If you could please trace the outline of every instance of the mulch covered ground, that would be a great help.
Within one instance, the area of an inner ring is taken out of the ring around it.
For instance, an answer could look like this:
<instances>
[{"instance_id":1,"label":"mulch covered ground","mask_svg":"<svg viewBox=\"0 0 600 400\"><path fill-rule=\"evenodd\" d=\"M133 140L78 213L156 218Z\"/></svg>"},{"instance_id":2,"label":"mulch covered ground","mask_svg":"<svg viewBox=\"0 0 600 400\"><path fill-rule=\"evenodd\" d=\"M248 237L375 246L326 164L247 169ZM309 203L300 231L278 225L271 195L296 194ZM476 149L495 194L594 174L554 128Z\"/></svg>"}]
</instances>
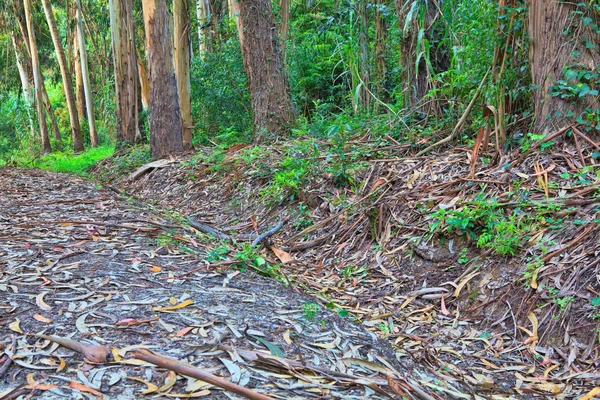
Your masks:
<instances>
[{"instance_id":1,"label":"mulch covered ground","mask_svg":"<svg viewBox=\"0 0 600 400\"><path fill-rule=\"evenodd\" d=\"M74 176L21 169L0 169L0 398L112 398L117 399L206 397L211 398L239 398L221 389L132 358L130 351L142 348L186 362L238 384L274 398L296 399L317 398L330 399L397 398L440 398L466 390L463 382L436 374L406 358L398 360L390 342L379 338L366 324L357 324L323 308L306 312L313 299L275 281L230 267L228 262L208 264L204 259L216 243L162 216L160 211ZM82 344L93 343L113 349L108 363L95 364L84 361L83 355L36 336L36 333L74 339ZM401 330L404 343L417 359L428 356L416 348L418 342L434 344L436 338L420 339L417 332ZM400 305L401 300L372 293L372 297ZM449 320L442 330L464 331ZM423 311L414 313L412 318L424 319L427 314ZM166 238L187 246L172 246ZM383 316L369 315L373 323ZM474 330L469 340L479 341Z\"/></svg>"},{"instance_id":2,"label":"mulch covered ground","mask_svg":"<svg viewBox=\"0 0 600 400\"><path fill-rule=\"evenodd\" d=\"M473 149L457 147L443 153L413 158L407 145L378 147L373 143L352 187L336 188L333 177L324 172L311 177L299 194L309 215L298 213L298 201L289 201L274 207L265 205L260 191L269 183L268 171L274 171L281 159L295 150L282 143L262 150L263 157L248 163L246 149L233 148L215 169L207 149L207 157L188 156L135 175L112 176L111 183L133 197L194 218L239 240L228 244L237 247L247 234L264 231L281 219L285 225L260 252L270 264L282 264L281 271L293 288L317 297L321 305L332 304L349 312L352 319L393 346L399 361L417 363L427 374L411 373L431 398L591 398L600 381L600 310L594 299L600 296L600 234L598 193L600 181L595 171L594 147L586 141L580 149L567 145L540 152L537 146L521 156L519 150L473 163ZM515 256L494 256L490 248L480 247L463 235L430 234L433 213L441 209L461 213L482 195L497 202L493 210L509 217L529 215L537 218ZM108 161L95 170L100 176L111 170L113 161ZM296 225L299 218L310 218L310 227ZM368 137L355 139L364 147ZM323 164L325 156L310 161ZM212 243L213 250L223 244Z\"/></svg>"}]
</instances>

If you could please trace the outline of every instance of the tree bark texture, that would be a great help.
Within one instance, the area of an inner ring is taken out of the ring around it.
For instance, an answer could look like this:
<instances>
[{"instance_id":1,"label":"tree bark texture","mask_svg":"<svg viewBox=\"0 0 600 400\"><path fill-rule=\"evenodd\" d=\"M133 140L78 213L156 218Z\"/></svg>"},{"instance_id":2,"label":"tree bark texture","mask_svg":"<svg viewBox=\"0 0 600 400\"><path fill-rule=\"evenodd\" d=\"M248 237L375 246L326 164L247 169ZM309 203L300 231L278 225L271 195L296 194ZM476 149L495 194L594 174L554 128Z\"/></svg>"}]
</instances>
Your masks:
<instances>
[{"instance_id":1,"label":"tree bark texture","mask_svg":"<svg viewBox=\"0 0 600 400\"><path fill-rule=\"evenodd\" d=\"M71 133L75 154L84 150L83 141L73 92L73 88L69 74L64 50L62 46L62 42L59 34L51 5L49 0L42 0L44 10L49 27L60 69L63 82L63 88L68 109L71 129Z\"/></svg>"},{"instance_id":2,"label":"tree bark texture","mask_svg":"<svg viewBox=\"0 0 600 400\"><path fill-rule=\"evenodd\" d=\"M280 34L281 38L281 52L285 61L286 58L286 47L289 34L289 9L290 5L289 0L280 0L281 16Z\"/></svg>"},{"instance_id":3,"label":"tree bark texture","mask_svg":"<svg viewBox=\"0 0 600 400\"><path fill-rule=\"evenodd\" d=\"M36 105L36 108L42 141L43 150L45 154L50 153L52 150L48 134L48 128L46 122L43 105L43 90L42 88L43 82L39 65L35 35L32 18L31 5L30 0L24 0L24 7L30 52L34 81Z\"/></svg>"},{"instance_id":4,"label":"tree bark texture","mask_svg":"<svg viewBox=\"0 0 600 400\"><path fill-rule=\"evenodd\" d=\"M175 71L182 123L182 138L184 150L192 148L192 128L193 126L191 114L191 98L190 94L191 90L190 75L190 34L191 30L190 13L190 0L173 0L174 27L174 63Z\"/></svg>"},{"instance_id":5,"label":"tree bark texture","mask_svg":"<svg viewBox=\"0 0 600 400\"><path fill-rule=\"evenodd\" d=\"M255 128L258 132L257 140L261 140L264 133L278 134L288 132L290 127L295 122L296 114L292 106L288 82L278 41L278 34L276 29L270 0L239 0L238 32L253 110Z\"/></svg>"},{"instance_id":6,"label":"tree bark texture","mask_svg":"<svg viewBox=\"0 0 600 400\"><path fill-rule=\"evenodd\" d=\"M148 52L148 61L150 88L150 112L151 156L158 159L182 152L183 148L181 118L171 47L171 36L169 32L169 20L166 7L165 0L143 0L143 8L146 31L146 40Z\"/></svg>"},{"instance_id":7,"label":"tree bark texture","mask_svg":"<svg viewBox=\"0 0 600 400\"><path fill-rule=\"evenodd\" d=\"M76 0L77 7L76 14L78 46L81 70L81 74L83 82L83 86L85 95L85 103L87 111L88 122L90 133L90 141L91 147L98 147L98 136L95 123L94 110L91 85L89 77L89 72L87 54L84 32L83 19L81 7L81 0Z\"/></svg>"},{"instance_id":8,"label":"tree bark texture","mask_svg":"<svg viewBox=\"0 0 600 400\"><path fill-rule=\"evenodd\" d=\"M137 60L134 35L134 27L131 0L109 0L110 11L113 55L115 83L117 118L117 140L119 144L131 144L135 143L138 130L138 81Z\"/></svg>"},{"instance_id":9,"label":"tree bark texture","mask_svg":"<svg viewBox=\"0 0 600 400\"><path fill-rule=\"evenodd\" d=\"M583 21L584 15L571 15L577 8L577 2L565 2L554 0L531 0L529 11L530 61L531 65L532 81L536 88L533 93L535 109L535 120L536 132L547 133L558 129L570 121L574 121L587 108L598 110L600 104L597 96L587 95L572 101L567 101L559 96L553 96L550 89L558 80L563 79L563 72L566 67L582 70L596 70L600 64L600 53L598 49L600 42L599 35L593 31L591 24L584 26ZM587 48L580 38L586 38L589 43L596 44L591 48ZM573 117L568 117L570 112L574 113ZM586 0L585 4L590 4L591 0Z\"/></svg>"}]
</instances>

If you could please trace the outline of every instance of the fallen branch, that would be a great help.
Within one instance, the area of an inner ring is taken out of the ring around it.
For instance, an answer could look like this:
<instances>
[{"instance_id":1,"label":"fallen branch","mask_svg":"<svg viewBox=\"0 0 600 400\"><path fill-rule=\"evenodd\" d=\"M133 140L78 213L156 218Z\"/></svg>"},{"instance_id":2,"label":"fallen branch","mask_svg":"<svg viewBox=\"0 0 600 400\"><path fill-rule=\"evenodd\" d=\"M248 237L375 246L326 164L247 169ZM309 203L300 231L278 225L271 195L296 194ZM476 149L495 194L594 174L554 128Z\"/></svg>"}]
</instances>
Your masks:
<instances>
[{"instance_id":1,"label":"fallen branch","mask_svg":"<svg viewBox=\"0 0 600 400\"><path fill-rule=\"evenodd\" d=\"M523 153L514 161L506 168L507 171L512 168L518 164L532 152L546 142L553 139L562 134L569 129L573 127L573 123L560 129L553 134L548 136L532 145L528 150Z\"/></svg>"},{"instance_id":2,"label":"fallen branch","mask_svg":"<svg viewBox=\"0 0 600 400\"><path fill-rule=\"evenodd\" d=\"M252 400L275 400L272 397L258 393L250 389L238 385L204 371L187 363L168 357L152 352L146 349L138 349L131 352L131 355L136 358L153 364L160 367L173 371L179 374L198 379Z\"/></svg>"},{"instance_id":3,"label":"fallen branch","mask_svg":"<svg viewBox=\"0 0 600 400\"><path fill-rule=\"evenodd\" d=\"M425 149L417 153L416 157L422 156L430 151L435 148L452 140L456 136L458 132L464 125L474 105L491 70L492 69L488 69L473 97L464 112L460 119L454 128L451 134L445 138L431 145Z\"/></svg>"},{"instance_id":4,"label":"fallen branch","mask_svg":"<svg viewBox=\"0 0 600 400\"><path fill-rule=\"evenodd\" d=\"M281 219L274 227L267 231L257 237L254 240L251 245L253 246L257 246L258 245L263 241L276 233L283 228L283 222Z\"/></svg>"},{"instance_id":5,"label":"fallen branch","mask_svg":"<svg viewBox=\"0 0 600 400\"><path fill-rule=\"evenodd\" d=\"M7 359L6 359L4 364L0 369L0 378L5 374L11 365L13 361L12 357L7 353ZM15 335L11 335L11 338L12 352L15 352L17 347Z\"/></svg>"},{"instance_id":6,"label":"fallen branch","mask_svg":"<svg viewBox=\"0 0 600 400\"><path fill-rule=\"evenodd\" d=\"M98 345L83 343L78 342L74 340L50 335L36 335L33 336L47 340L52 341L64 347L75 351L83 355L85 359L95 363L103 363L107 362L107 358L111 351L106 347Z\"/></svg>"},{"instance_id":7,"label":"fallen branch","mask_svg":"<svg viewBox=\"0 0 600 400\"><path fill-rule=\"evenodd\" d=\"M238 239L253 240L251 245L255 246L259 244L267 238L273 235L283 228L283 221L280 220L275 226L262 234L259 235L255 234L242 234L235 237L227 234L217 229L188 217L188 223L194 228L204 233L209 234L214 236L218 239L225 240L231 240Z\"/></svg>"}]
</instances>

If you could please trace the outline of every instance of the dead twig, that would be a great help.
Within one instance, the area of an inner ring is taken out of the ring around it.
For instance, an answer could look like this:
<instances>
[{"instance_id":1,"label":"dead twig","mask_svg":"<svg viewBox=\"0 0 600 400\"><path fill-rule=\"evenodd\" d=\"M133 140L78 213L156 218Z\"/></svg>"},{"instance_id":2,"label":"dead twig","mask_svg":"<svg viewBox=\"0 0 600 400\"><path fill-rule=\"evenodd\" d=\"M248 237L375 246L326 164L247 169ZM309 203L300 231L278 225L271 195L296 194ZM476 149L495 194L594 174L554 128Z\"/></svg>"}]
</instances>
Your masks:
<instances>
[{"instance_id":1,"label":"dead twig","mask_svg":"<svg viewBox=\"0 0 600 400\"><path fill-rule=\"evenodd\" d=\"M238 385L211 374L189 364L175 359L158 354L146 349L138 349L131 352L132 356L138 359L151 363L155 365L175 372L179 374L198 379L216 386L252 400L275 400L272 397L258 393L250 389Z\"/></svg>"},{"instance_id":2,"label":"dead twig","mask_svg":"<svg viewBox=\"0 0 600 400\"><path fill-rule=\"evenodd\" d=\"M464 112L460 119L454 128L451 134L445 138L431 145L425 149L421 151L416 154L417 157L421 156L427 153L433 149L454 139L458 132L464 125L484 85L491 70L491 67L486 73L483 78L473 97Z\"/></svg>"},{"instance_id":3,"label":"dead twig","mask_svg":"<svg viewBox=\"0 0 600 400\"><path fill-rule=\"evenodd\" d=\"M4 364L0 369L0 378L5 374L13 362L12 357L7 354L7 358ZM17 347L15 335L11 335L11 346L12 352L15 352Z\"/></svg>"}]
</instances>

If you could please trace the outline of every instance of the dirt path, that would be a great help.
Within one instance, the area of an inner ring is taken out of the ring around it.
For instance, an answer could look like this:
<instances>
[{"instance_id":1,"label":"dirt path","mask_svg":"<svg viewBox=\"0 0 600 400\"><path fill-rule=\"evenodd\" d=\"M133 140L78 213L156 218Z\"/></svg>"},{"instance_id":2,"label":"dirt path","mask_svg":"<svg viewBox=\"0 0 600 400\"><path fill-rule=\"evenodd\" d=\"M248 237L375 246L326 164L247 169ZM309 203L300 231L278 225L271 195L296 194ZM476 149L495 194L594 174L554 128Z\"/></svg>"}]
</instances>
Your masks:
<instances>
[{"instance_id":1,"label":"dirt path","mask_svg":"<svg viewBox=\"0 0 600 400\"><path fill-rule=\"evenodd\" d=\"M24 393L31 393L35 384L42 398L141 398L144 391L160 398L203 396L210 398L232 398L221 390L152 366L126 361L95 365L84 362L82 355L27 334L45 333L99 344L121 350L121 355L133 347L143 347L193 364L241 385L278 398L387 398L383 393L401 398L390 389L386 374L398 377L397 386L418 393L401 376L415 376L416 370L408 372L397 362L389 344L381 341L372 333L329 311L321 310L311 319L309 313L311 299L293 292L274 281L232 269L201 269L205 248L186 230L167 227L170 223L142 206L76 177L30 170L0 169L0 398L14 398L7 394L20 387ZM190 244L184 251L164 245L166 233ZM284 361L268 358L269 350L297 363L293 368ZM254 359L246 351L259 352L260 358Z\"/></svg>"}]
</instances>

